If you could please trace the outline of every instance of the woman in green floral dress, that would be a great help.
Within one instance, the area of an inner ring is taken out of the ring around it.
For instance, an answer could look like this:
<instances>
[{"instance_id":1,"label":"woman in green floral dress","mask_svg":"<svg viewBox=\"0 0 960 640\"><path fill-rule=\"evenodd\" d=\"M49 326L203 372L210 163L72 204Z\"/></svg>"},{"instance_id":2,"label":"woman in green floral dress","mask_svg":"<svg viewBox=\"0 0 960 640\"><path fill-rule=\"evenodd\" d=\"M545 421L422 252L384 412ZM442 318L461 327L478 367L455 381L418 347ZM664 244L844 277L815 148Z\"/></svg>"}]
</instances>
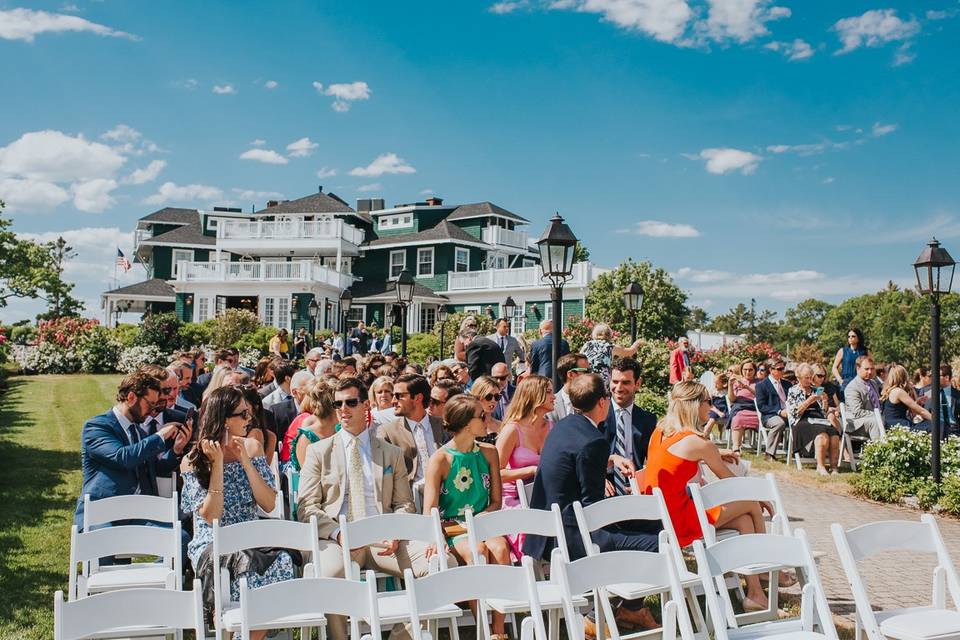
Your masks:
<instances>
[{"instance_id":1,"label":"woman in green floral dress","mask_svg":"<svg viewBox=\"0 0 960 640\"><path fill-rule=\"evenodd\" d=\"M491 445L476 442L476 438L486 434L486 414L478 398L467 394L460 394L447 402L444 414L444 426L454 437L431 457L426 473L423 508L425 513L438 506L449 546L461 565L473 563L466 532L462 528L467 508L472 509L475 515L501 509L501 490L500 467L496 448ZM505 537L500 536L479 542L480 555L485 556L487 564L511 564L510 546ZM492 640L506 639L503 614L492 612Z\"/></svg>"}]
</instances>

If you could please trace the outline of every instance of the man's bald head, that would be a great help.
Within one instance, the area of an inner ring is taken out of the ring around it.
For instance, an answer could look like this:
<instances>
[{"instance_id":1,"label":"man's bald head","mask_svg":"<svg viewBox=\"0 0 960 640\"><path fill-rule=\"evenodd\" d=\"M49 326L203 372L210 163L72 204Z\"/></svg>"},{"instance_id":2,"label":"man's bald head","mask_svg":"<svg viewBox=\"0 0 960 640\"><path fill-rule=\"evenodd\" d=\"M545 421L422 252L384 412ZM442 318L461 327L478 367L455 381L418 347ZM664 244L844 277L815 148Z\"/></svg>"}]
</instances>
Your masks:
<instances>
[{"instance_id":1,"label":"man's bald head","mask_svg":"<svg viewBox=\"0 0 960 640\"><path fill-rule=\"evenodd\" d=\"M543 319L539 325L539 329L541 336L545 336L551 333L553 328L553 321L549 319Z\"/></svg>"}]
</instances>

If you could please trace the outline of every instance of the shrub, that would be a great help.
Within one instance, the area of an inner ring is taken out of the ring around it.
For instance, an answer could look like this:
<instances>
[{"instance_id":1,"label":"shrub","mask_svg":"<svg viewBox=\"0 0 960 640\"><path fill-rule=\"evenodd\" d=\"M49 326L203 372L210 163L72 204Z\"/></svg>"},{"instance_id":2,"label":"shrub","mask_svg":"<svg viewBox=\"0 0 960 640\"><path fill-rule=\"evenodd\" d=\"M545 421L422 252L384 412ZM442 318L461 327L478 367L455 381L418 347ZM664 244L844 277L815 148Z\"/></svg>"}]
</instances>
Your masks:
<instances>
[{"instance_id":1,"label":"shrub","mask_svg":"<svg viewBox=\"0 0 960 640\"><path fill-rule=\"evenodd\" d=\"M478 335L491 335L494 331L494 321L486 313L471 313L457 312L448 315L446 321L442 324L444 333L444 358L453 357L456 338L462 321L470 315L478 321ZM432 334L436 338L437 344L432 353L428 354L436 356L439 352L439 340L441 323L435 323ZM393 337L394 351L399 352L399 326L394 326ZM408 351L409 349L409 338L413 336L408 336Z\"/></svg>"},{"instance_id":2,"label":"shrub","mask_svg":"<svg viewBox=\"0 0 960 640\"><path fill-rule=\"evenodd\" d=\"M99 324L96 320L73 317L63 317L47 320L42 320L38 323L36 339L37 344L54 343L63 347L69 348L87 332Z\"/></svg>"},{"instance_id":3,"label":"shrub","mask_svg":"<svg viewBox=\"0 0 960 640\"><path fill-rule=\"evenodd\" d=\"M0 365L7 363L10 344L10 341L6 334L7 329L4 327L0 327Z\"/></svg>"},{"instance_id":4,"label":"shrub","mask_svg":"<svg viewBox=\"0 0 960 640\"><path fill-rule=\"evenodd\" d=\"M665 416L668 408L668 402L666 396L658 391L645 387L641 387L635 397L635 404L640 407L654 414L659 418Z\"/></svg>"},{"instance_id":5,"label":"shrub","mask_svg":"<svg viewBox=\"0 0 960 640\"><path fill-rule=\"evenodd\" d=\"M10 328L9 337L13 344L22 345L28 345L33 343L36 338L37 332L36 328L28 324L22 325L15 325Z\"/></svg>"},{"instance_id":6,"label":"shrub","mask_svg":"<svg viewBox=\"0 0 960 640\"><path fill-rule=\"evenodd\" d=\"M227 309L214 320L211 335L210 344L216 349L231 347L245 335L256 331L260 326L259 320L255 314L247 310L235 309Z\"/></svg>"},{"instance_id":7,"label":"shrub","mask_svg":"<svg viewBox=\"0 0 960 640\"><path fill-rule=\"evenodd\" d=\"M954 515L960 515L960 475L954 474L955 475L944 476L941 489L942 493L939 504L943 510Z\"/></svg>"},{"instance_id":8,"label":"shrub","mask_svg":"<svg viewBox=\"0 0 960 640\"><path fill-rule=\"evenodd\" d=\"M60 374L73 373L79 370L80 364L76 350L72 347L66 347L53 341L47 341L39 344L35 347L28 347L21 350L17 355L17 361L20 368L27 373L44 374Z\"/></svg>"},{"instance_id":9,"label":"shrub","mask_svg":"<svg viewBox=\"0 0 960 640\"><path fill-rule=\"evenodd\" d=\"M123 346L111 330L105 327L99 326L86 333L75 345L81 371L88 373L110 373L116 371L118 362Z\"/></svg>"},{"instance_id":10,"label":"shrub","mask_svg":"<svg viewBox=\"0 0 960 640\"><path fill-rule=\"evenodd\" d=\"M245 351L249 352L254 351L258 352L257 360L268 353L269 340L279 331L276 328L267 326L258 326L254 331L246 333L230 345L241 351ZM292 349L292 338L289 343Z\"/></svg>"},{"instance_id":11,"label":"shrub","mask_svg":"<svg viewBox=\"0 0 960 640\"><path fill-rule=\"evenodd\" d=\"M156 346L160 351L168 353L180 348L180 340L179 331L183 323L179 319L174 312L156 314L147 314L140 325L138 334L134 342L135 346Z\"/></svg>"},{"instance_id":12,"label":"shrub","mask_svg":"<svg viewBox=\"0 0 960 640\"><path fill-rule=\"evenodd\" d=\"M113 328L113 337L118 340L124 348L134 346L140 330L139 325L131 324L120 324Z\"/></svg>"},{"instance_id":13,"label":"shrub","mask_svg":"<svg viewBox=\"0 0 960 640\"><path fill-rule=\"evenodd\" d=\"M168 356L155 345L145 345L143 346L134 346L122 350L118 359L117 368L123 373L129 373L146 364L154 364L164 366L167 364Z\"/></svg>"},{"instance_id":14,"label":"shrub","mask_svg":"<svg viewBox=\"0 0 960 640\"><path fill-rule=\"evenodd\" d=\"M428 357L432 356L437 357L439 350L439 337L430 333L419 333L417 334L408 335L407 344L407 358L409 362L421 363L426 363ZM399 340L393 346L393 350L400 354L401 346Z\"/></svg>"},{"instance_id":15,"label":"shrub","mask_svg":"<svg viewBox=\"0 0 960 640\"><path fill-rule=\"evenodd\" d=\"M184 323L178 331L179 335L180 348L189 349L212 342L213 332L215 324L215 320L208 320L201 323Z\"/></svg>"}]
</instances>

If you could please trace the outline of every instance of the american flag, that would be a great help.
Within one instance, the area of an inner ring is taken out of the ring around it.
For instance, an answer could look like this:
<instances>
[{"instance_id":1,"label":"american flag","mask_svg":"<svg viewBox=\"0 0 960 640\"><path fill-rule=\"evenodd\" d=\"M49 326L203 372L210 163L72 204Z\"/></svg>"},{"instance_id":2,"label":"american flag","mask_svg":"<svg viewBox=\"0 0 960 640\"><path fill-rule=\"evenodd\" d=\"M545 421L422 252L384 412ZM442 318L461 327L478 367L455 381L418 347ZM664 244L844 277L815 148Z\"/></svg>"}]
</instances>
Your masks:
<instances>
[{"instance_id":1,"label":"american flag","mask_svg":"<svg viewBox=\"0 0 960 640\"><path fill-rule=\"evenodd\" d=\"M116 265L122 269L125 272L129 271L132 267L132 265L128 259L125 256L122 251L118 247L117 252Z\"/></svg>"}]
</instances>

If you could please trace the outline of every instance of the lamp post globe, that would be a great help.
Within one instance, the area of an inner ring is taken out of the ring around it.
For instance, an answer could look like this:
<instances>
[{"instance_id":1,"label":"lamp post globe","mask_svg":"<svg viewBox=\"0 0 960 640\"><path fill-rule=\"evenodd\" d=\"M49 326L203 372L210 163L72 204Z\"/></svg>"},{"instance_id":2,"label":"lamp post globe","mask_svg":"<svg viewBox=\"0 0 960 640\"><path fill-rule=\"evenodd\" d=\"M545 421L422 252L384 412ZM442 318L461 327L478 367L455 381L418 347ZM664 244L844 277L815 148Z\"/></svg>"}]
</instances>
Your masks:
<instances>
[{"instance_id":1,"label":"lamp post globe","mask_svg":"<svg viewBox=\"0 0 960 640\"><path fill-rule=\"evenodd\" d=\"M448 314L445 306L442 305L438 307L436 314L436 321L439 325L440 329L440 333L439 340L440 338L439 351L439 360L442 361L444 352L444 334L445 324Z\"/></svg>"},{"instance_id":2,"label":"lamp post globe","mask_svg":"<svg viewBox=\"0 0 960 640\"><path fill-rule=\"evenodd\" d=\"M341 332L345 334L346 332L346 319L352 306L352 294L349 289L345 288L341 293L339 298L341 315ZM343 340L347 340L345 336Z\"/></svg>"},{"instance_id":3,"label":"lamp post globe","mask_svg":"<svg viewBox=\"0 0 960 640\"><path fill-rule=\"evenodd\" d=\"M504 316L505 317L512 320L515 316L517 306L515 302L509 295L502 305L501 304Z\"/></svg>"},{"instance_id":4,"label":"lamp post globe","mask_svg":"<svg viewBox=\"0 0 960 640\"><path fill-rule=\"evenodd\" d=\"M636 343L637 337L637 322L636 317L642 305L643 297L643 291L641 285L635 281L631 281L625 289L623 293L623 298L624 304L631 318L631 329L632 341Z\"/></svg>"},{"instance_id":5,"label":"lamp post globe","mask_svg":"<svg viewBox=\"0 0 960 640\"><path fill-rule=\"evenodd\" d=\"M395 288L397 296L397 302L401 307L401 356L406 358L407 352L407 311L408 305L412 302L415 285L415 280L410 272L404 269L400 272L395 283Z\"/></svg>"},{"instance_id":6,"label":"lamp post globe","mask_svg":"<svg viewBox=\"0 0 960 640\"><path fill-rule=\"evenodd\" d=\"M313 339L313 335L316 331L317 321L319 314L320 306L317 302L315 297L311 299L311 300L308 306L308 312L311 322L311 340Z\"/></svg>"},{"instance_id":7,"label":"lamp post globe","mask_svg":"<svg viewBox=\"0 0 960 640\"><path fill-rule=\"evenodd\" d=\"M562 289L564 284L572 278L573 260L577 239L558 212L550 219L550 224L537 243L541 261L542 277L550 282L553 320L552 341L553 381L555 392L560 386L559 373L557 367L562 331Z\"/></svg>"}]
</instances>

